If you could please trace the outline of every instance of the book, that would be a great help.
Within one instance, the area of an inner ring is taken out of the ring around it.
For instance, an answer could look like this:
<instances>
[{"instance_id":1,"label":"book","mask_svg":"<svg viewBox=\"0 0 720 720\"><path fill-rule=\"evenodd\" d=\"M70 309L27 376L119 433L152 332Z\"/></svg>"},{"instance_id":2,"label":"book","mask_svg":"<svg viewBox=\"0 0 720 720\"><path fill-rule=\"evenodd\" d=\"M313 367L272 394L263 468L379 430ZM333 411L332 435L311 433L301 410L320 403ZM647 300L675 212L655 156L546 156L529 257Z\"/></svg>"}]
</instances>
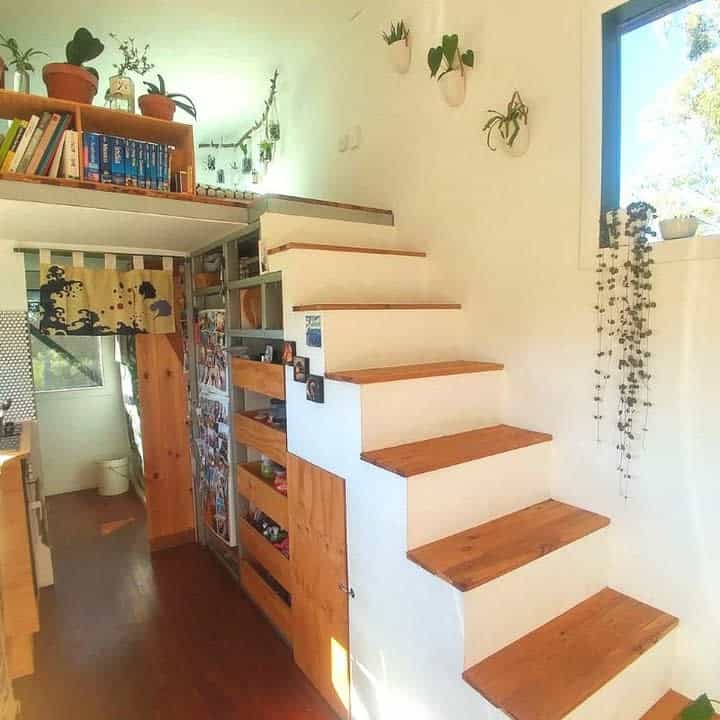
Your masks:
<instances>
[{"instance_id":1,"label":"book","mask_svg":"<svg viewBox=\"0 0 720 720\"><path fill-rule=\"evenodd\" d=\"M158 185L158 190L165 192L168 192L168 173L167 169L168 147L167 145L158 145L159 162L158 164L159 168Z\"/></svg>"},{"instance_id":2,"label":"book","mask_svg":"<svg viewBox=\"0 0 720 720\"><path fill-rule=\"evenodd\" d=\"M20 125L21 121L18 119L14 119L11 124L0 147L0 165L2 165L6 156L10 149Z\"/></svg>"},{"instance_id":3,"label":"book","mask_svg":"<svg viewBox=\"0 0 720 720\"><path fill-rule=\"evenodd\" d=\"M51 113L45 111L40 117L40 119L34 131L31 139L18 166L17 172L24 174L28 172L28 168L36 150L38 145L51 118Z\"/></svg>"},{"instance_id":4,"label":"book","mask_svg":"<svg viewBox=\"0 0 720 720\"><path fill-rule=\"evenodd\" d=\"M147 155L147 150L146 143L140 141L136 141L137 149L137 160L138 166L137 187L144 188L146 187Z\"/></svg>"},{"instance_id":5,"label":"book","mask_svg":"<svg viewBox=\"0 0 720 720\"><path fill-rule=\"evenodd\" d=\"M84 180L95 182L100 182L100 138L99 134L90 132L83 132L83 148Z\"/></svg>"},{"instance_id":6,"label":"book","mask_svg":"<svg viewBox=\"0 0 720 720\"><path fill-rule=\"evenodd\" d=\"M26 169L27 174L33 175L37 174L42 160L46 152L50 142L61 120L61 116L57 113L53 113L50 118L43 131L41 138L36 147L29 164Z\"/></svg>"},{"instance_id":7,"label":"book","mask_svg":"<svg viewBox=\"0 0 720 720\"><path fill-rule=\"evenodd\" d=\"M158 166L157 145L153 143L148 143L148 168L149 172L146 173L146 187L149 189L158 190Z\"/></svg>"},{"instance_id":8,"label":"book","mask_svg":"<svg viewBox=\"0 0 720 720\"><path fill-rule=\"evenodd\" d=\"M20 144L17 149L15 156L9 168L8 172L12 174L17 172L21 161L33 136L35 130L40 120L39 115L32 115L30 119Z\"/></svg>"},{"instance_id":9,"label":"book","mask_svg":"<svg viewBox=\"0 0 720 720\"><path fill-rule=\"evenodd\" d=\"M120 137L110 137L110 144L111 174L111 180L113 184L121 185L125 185L125 159L127 143L127 139Z\"/></svg>"},{"instance_id":10,"label":"book","mask_svg":"<svg viewBox=\"0 0 720 720\"><path fill-rule=\"evenodd\" d=\"M79 133L77 131L69 130L65 132L63 152L61 163L61 176L70 179L80 179Z\"/></svg>"},{"instance_id":11,"label":"book","mask_svg":"<svg viewBox=\"0 0 720 720\"><path fill-rule=\"evenodd\" d=\"M16 154L18 148L26 131L27 125L28 125L27 121L22 120L18 128L9 150L6 155L5 158L0 167L0 172L8 172Z\"/></svg>"},{"instance_id":12,"label":"book","mask_svg":"<svg viewBox=\"0 0 720 720\"><path fill-rule=\"evenodd\" d=\"M70 114L63 113L58 124L53 132L45 152L37 170L37 175L47 176L51 164L58 151L62 137L71 120Z\"/></svg>"},{"instance_id":13,"label":"book","mask_svg":"<svg viewBox=\"0 0 720 720\"><path fill-rule=\"evenodd\" d=\"M100 182L107 184L112 183L111 149L111 137L100 133L99 138L100 177Z\"/></svg>"},{"instance_id":14,"label":"book","mask_svg":"<svg viewBox=\"0 0 720 720\"><path fill-rule=\"evenodd\" d=\"M127 140L125 163L125 184L130 187L137 187L138 181L138 141L130 139Z\"/></svg>"},{"instance_id":15,"label":"book","mask_svg":"<svg viewBox=\"0 0 720 720\"><path fill-rule=\"evenodd\" d=\"M59 173L65 142L65 136L68 131L64 130L58 141L57 146L47 173L48 178L57 178Z\"/></svg>"}]
</instances>

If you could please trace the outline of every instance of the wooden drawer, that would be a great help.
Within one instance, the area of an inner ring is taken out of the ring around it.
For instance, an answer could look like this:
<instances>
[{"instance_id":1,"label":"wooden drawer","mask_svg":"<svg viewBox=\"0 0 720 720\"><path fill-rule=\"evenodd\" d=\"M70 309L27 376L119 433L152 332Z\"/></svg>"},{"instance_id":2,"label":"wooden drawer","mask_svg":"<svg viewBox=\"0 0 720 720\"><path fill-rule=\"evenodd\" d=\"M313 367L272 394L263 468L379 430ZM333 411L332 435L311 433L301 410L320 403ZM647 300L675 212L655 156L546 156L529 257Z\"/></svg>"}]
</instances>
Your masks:
<instances>
[{"instance_id":1,"label":"wooden drawer","mask_svg":"<svg viewBox=\"0 0 720 720\"><path fill-rule=\"evenodd\" d=\"M288 641L292 643L292 625L290 608L271 588L249 562L242 560L240 566L240 576L242 587L251 599L266 616L275 627Z\"/></svg>"},{"instance_id":2,"label":"wooden drawer","mask_svg":"<svg viewBox=\"0 0 720 720\"><path fill-rule=\"evenodd\" d=\"M278 524L285 529L289 528L288 498L275 489L272 482L262 477L260 473L260 463L249 463L238 466L238 492Z\"/></svg>"},{"instance_id":3,"label":"wooden drawer","mask_svg":"<svg viewBox=\"0 0 720 720\"><path fill-rule=\"evenodd\" d=\"M283 365L253 361L242 358L232 358L232 381L234 386L247 389L260 394L283 400L285 399L285 377Z\"/></svg>"},{"instance_id":4,"label":"wooden drawer","mask_svg":"<svg viewBox=\"0 0 720 720\"><path fill-rule=\"evenodd\" d=\"M292 579L290 561L281 553L260 533L246 520L241 518L239 523L240 541L244 551L248 554L260 565L267 570L277 582L289 592L292 593Z\"/></svg>"},{"instance_id":5,"label":"wooden drawer","mask_svg":"<svg viewBox=\"0 0 720 720\"><path fill-rule=\"evenodd\" d=\"M286 447L286 435L283 431L256 420L252 416L256 411L249 413L237 413L234 417L234 427L235 437L238 442L251 447L283 466L287 466Z\"/></svg>"}]
</instances>

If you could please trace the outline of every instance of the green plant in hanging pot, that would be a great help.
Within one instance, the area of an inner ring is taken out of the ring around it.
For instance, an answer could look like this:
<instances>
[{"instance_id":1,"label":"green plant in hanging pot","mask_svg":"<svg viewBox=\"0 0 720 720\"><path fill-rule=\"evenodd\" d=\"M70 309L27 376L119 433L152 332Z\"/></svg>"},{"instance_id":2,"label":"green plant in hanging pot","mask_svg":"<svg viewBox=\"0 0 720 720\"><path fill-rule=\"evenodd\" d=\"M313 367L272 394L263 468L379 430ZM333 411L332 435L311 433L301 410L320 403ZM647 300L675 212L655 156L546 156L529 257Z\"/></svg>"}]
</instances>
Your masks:
<instances>
[{"instance_id":1,"label":"green plant in hanging pot","mask_svg":"<svg viewBox=\"0 0 720 720\"><path fill-rule=\"evenodd\" d=\"M498 144L511 156L518 157L526 153L529 143L529 132L528 123L529 109L522 99L519 92L515 90L508 104L505 112L500 112L496 110L488 110L491 116L486 123L482 131L486 133L486 141L489 148L495 152Z\"/></svg>"},{"instance_id":2,"label":"green plant in hanging pot","mask_svg":"<svg viewBox=\"0 0 720 720\"><path fill-rule=\"evenodd\" d=\"M35 69L31 61L32 58L39 55L47 55L47 53L31 48L24 51L21 50L15 38L7 38L0 33L0 47L4 48L9 51L11 58L8 63L8 67L14 67L14 72L12 88L15 92L29 93L30 89L30 75ZM3 75L5 67L4 61L0 57L0 87L4 87L3 83L4 79Z\"/></svg>"},{"instance_id":3,"label":"green plant in hanging pot","mask_svg":"<svg viewBox=\"0 0 720 720\"><path fill-rule=\"evenodd\" d=\"M272 163L274 152L274 143L269 139L261 141L259 146L260 150L260 161L266 164Z\"/></svg>"},{"instance_id":4,"label":"green plant in hanging pot","mask_svg":"<svg viewBox=\"0 0 720 720\"><path fill-rule=\"evenodd\" d=\"M140 96L137 100L143 115L172 122L176 108L182 109L194 119L197 119L197 110L192 100L184 94L172 93L167 93L164 78L158 74L158 85L145 81L143 82L147 88L147 94Z\"/></svg>"},{"instance_id":5,"label":"green plant in hanging pot","mask_svg":"<svg viewBox=\"0 0 720 720\"><path fill-rule=\"evenodd\" d=\"M72 39L66 46L66 63L49 63L43 67L43 79L47 88L48 96L87 104L91 103L97 92L99 78L97 69L83 65L98 57L104 50L104 44L87 29L81 27L75 33Z\"/></svg>"},{"instance_id":6,"label":"green plant in hanging pot","mask_svg":"<svg viewBox=\"0 0 720 720\"><path fill-rule=\"evenodd\" d=\"M447 103L452 106L459 106L464 102L466 86L466 68L473 68L475 60L473 50L469 49L461 53L457 34L443 36L441 45L430 49L428 53L428 64L432 78L436 78L440 86Z\"/></svg>"},{"instance_id":7,"label":"green plant in hanging pot","mask_svg":"<svg viewBox=\"0 0 720 720\"><path fill-rule=\"evenodd\" d=\"M252 151L250 145L250 138L245 142L240 144L240 148L243 155L241 166L241 172L244 174L250 174L253 170Z\"/></svg>"},{"instance_id":8,"label":"green plant in hanging pot","mask_svg":"<svg viewBox=\"0 0 720 720\"><path fill-rule=\"evenodd\" d=\"M382 37L388 47L388 52L391 64L396 71L401 74L407 73L410 65L411 55L409 38L410 34L409 29L403 19L396 23L392 23L389 30L382 33Z\"/></svg>"}]
</instances>

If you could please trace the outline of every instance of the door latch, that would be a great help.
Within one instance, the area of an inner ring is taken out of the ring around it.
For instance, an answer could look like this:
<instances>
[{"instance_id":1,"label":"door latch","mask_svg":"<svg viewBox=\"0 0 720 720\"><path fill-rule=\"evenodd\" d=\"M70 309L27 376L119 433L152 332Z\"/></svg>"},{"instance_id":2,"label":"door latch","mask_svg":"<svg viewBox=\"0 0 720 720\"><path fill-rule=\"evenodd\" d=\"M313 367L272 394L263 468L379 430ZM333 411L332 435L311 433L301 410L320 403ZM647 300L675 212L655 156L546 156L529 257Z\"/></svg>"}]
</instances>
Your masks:
<instances>
[{"instance_id":1,"label":"door latch","mask_svg":"<svg viewBox=\"0 0 720 720\"><path fill-rule=\"evenodd\" d=\"M339 584L338 587L342 592L348 595L352 598L354 599L356 595L354 589L343 584Z\"/></svg>"}]
</instances>

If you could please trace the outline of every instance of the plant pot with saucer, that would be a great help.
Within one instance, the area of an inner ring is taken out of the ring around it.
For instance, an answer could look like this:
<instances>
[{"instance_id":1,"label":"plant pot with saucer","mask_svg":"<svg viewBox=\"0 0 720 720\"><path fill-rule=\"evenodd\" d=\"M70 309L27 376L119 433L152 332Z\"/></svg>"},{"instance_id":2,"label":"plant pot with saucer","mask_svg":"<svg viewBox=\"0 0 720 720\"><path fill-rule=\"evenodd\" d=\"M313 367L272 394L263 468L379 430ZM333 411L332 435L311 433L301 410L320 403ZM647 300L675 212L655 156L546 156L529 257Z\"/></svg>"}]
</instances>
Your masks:
<instances>
[{"instance_id":1,"label":"plant pot with saucer","mask_svg":"<svg viewBox=\"0 0 720 720\"><path fill-rule=\"evenodd\" d=\"M66 46L66 63L49 63L43 67L43 79L46 85L49 97L68 100L81 103L90 104L97 93L98 83L98 72L93 68L82 64L97 57L104 51L104 44L92 35L86 28L79 28L72 39Z\"/></svg>"}]
</instances>

